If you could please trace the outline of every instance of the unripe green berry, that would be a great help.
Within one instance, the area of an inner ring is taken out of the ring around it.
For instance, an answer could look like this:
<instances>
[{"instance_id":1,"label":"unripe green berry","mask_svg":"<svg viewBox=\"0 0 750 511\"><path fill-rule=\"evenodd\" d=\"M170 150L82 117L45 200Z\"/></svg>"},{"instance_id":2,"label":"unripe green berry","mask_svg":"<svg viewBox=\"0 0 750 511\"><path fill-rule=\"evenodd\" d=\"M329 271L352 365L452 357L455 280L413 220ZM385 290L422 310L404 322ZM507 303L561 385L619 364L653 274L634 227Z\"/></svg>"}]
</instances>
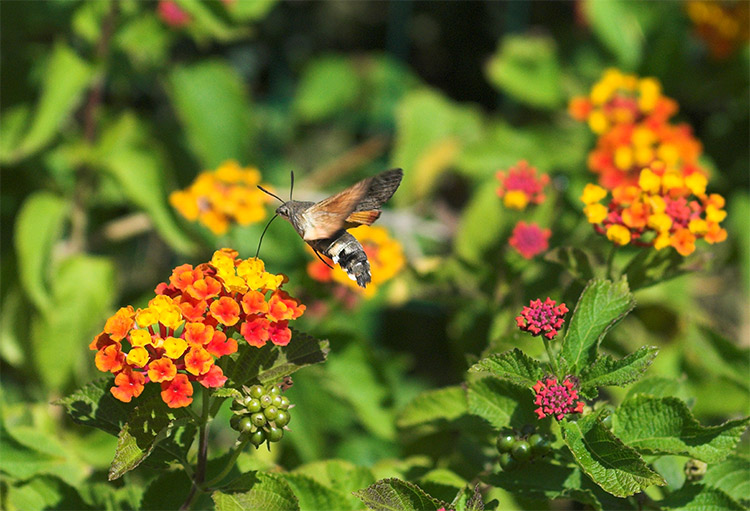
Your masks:
<instances>
[{"instance_id":1,"label":"unripe green berry","mask_svg":"<svg viewBox=\"0 0 750 511\"><path fill-rule=\"evenodd\" d=\"M290 414L283 410L279 410L274 420L275 426L282 428L288 424L290 420Z\"/></svg>"},{"instance_id":2,"label":"unripe green berry","mask_svg":"<svg viewBox=\"0 0 750 511\"><path fill-rule=\"evenodd\" d=\"M500 453L509 452L511 449L515 441L515 437L510 433L505 432L500 434L497 439L496 444L497 448Z\"/></svg>"},{"instance_id":3,"label":"unripe green berry","mask_svg":"<svg viewBox=\"0 0 750 511\"><path fill-rule=\"evenodd\" d=\"M240 400L244 407L246 407L254 398L252 396L248 395L245 395L238 399L239 402Z\"/></svg>"},{"instance_id":4,"label":"unripe green berry","mask_svg":"<svg viewBox=\"0 0 750 511\"><path fill-rule=\"evenodd\" d=\"M241 432L248 433L252 430L254 426L252 421L250 417L246 416L243 416L240 420L238 424L239 430Z\"/></svg>"},{"instance_id":5,"label":"unripe green berry","mask_svg":"<svg viewBox=\"0 0 750 511\"><path fill-rule=\"evenodd\" d=\"M271 396L278 396L281 394L281 390L279 386L277 385L272 385L268 392Z\"/></svg>"},{"instance_id":6,"label":"unripe green berry","mask_svg":"<svg viewBox=\"0 0 750 511\"><path fill-rule=\"evenodd\" d=\"M266 439L266 433L261 429L260 429L252 433L251 432L249 439L252 444L256 447L260 446Z\"/></svg>"},{"instance_id":7,"label":"unripe green berry","mask_svg":"<svg viewBox=\"0 0 750 511\"><path fill-rule=\"evenodd\" d=\"M269 394L264 394L259 398L262 408L266 408L272 405L272 396L268 395Z\"/></svg>"},{"instance_id":8,"label":"unripe green berry","mask_svg":"<svg viewBox=\"0 0 750 511\"><path fill-rule=\"evenodd\" d=\"M289 408L290 404L291 404L289 399L285 396L281 396L281 404L277 406L278 408L283 409L285 410Z\"/></svg>"},{"instance_id":9,"label":"unripe green berry","mask_svg":"<svg viewBox=\"0 0 750 511\"><path fill-rule=\"evenodd\" d=\"M239 421L244 417L240 415L233 414L231 418L230 419L230 427L236 431L240 431L239 425Z\"/></svg>"},{"instance_id":10,"label":"unripe green berry","mask_svg":"<svg viewBox=\"0 0 750 511\"><path fill-rule=\"evenodd\" d=\"M508 471L514 469L519 463L512 457L510 453L505 452L500 455L499 463L503 470Z\"/></svg>"},{"instance_id":11,"label":"unripe green berry","mask_svg":"<svg viewBox=\"0 0 750 511\"><path fill-rule=\"evenodd\" d=\"M266 432L266 436L269 441L274 442L278 442L282 438L284 433L283 429L274 426L270 426Z\"/></svg>"},{"instance_id":12,"label":"unripe green berry","mask_svg":"<svg viewBox=\"0 0 750 511\"><path fill-rule=\"evenodd\" d=\"M272 406L267 407L263 412L266 418L270 421L274 420L277 416L279 411L276 407Z\"/></svg>"},{"instance_id":13,"label":"unripe green berry","mask_svg":"<svg viewBox=\"0 0 750 511\"><path fill-rule=\"evenodd\" d=\"M283 401L282 398L282 396L278 395L276 395L272 397L272 405L278 408L280 408Z\"/></svg>"},{"instance_id":14,"label":"unripe green berry","mask_svg":"<svg viewBox=\"0 0 750 511\"><path fill-rule=\"evenodd\" d=\"M264 393L264 388L259 385L255 385L250 388L249 394L254 398L260 398Z\"/></svg>"},{"instance_id":15,"label":"unripe green berry","mask_svg":"<svg viewBox=\"0 0 750 511\"><path fill-rule=\"evenodd\" d=\"M258 427L261 427L265 425L267 421L265 416L262 412L258 412L253 414L250 416L252 423Z\"/></svg>"},{"instance_id":16,"label":"unripe green berry","mask_svg":"<svg viewBox=\"0 0 750 511\"><path fill-rule=\"evenodd\" d=\"M529 460L531 456L531 450L528 442L521 440L517 440L514 444L511 450L511 454L513 458L519 462L524 462Z\"/></svg>"},{"instance_id":17,"label":"unripe green berry","mask_svg":"<svg viewBox=\"0 0 750 511\"><path fill-rule=\"evenodd\" d=\"M543 455L547 453L550 449L550 445L549 441L546 437L539 433L535 433L529 437L528 441L533 455Z\"/></svg>"},{"instance_id":18,"label":"unripe green berry","mask_svg":"<svg viewBox=\"0 0 750 511\"><path fill-rule=\"evenodd\" d=\"M248 411L252 413L257 412L261 410L261 404L259 400L254 398L251 398L247 404L246 407Z\"/></svg>"}]
</instances>

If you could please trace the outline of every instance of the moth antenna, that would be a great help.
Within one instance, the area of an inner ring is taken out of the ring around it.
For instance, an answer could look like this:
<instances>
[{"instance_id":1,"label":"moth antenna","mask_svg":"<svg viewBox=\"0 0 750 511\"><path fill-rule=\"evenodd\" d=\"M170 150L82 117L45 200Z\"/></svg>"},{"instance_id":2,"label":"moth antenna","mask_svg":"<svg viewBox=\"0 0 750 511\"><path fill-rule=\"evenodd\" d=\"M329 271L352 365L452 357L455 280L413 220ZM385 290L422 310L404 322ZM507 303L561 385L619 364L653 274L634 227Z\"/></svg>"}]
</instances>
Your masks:
<instances>
[{"instance_id":1,"label":"moth antenna","mask_svg":"<svg viewBox=\"0 0 750 511\"><path fill-rule=\"evenodd\" d=\"M285 201L273 193L270 192L259 185L257 185L258 188L265 193L275 198L281 202L282 204L286 202Z\"/></svg>"},{"instance_id":2,"label":"moth antenna","mask_svg":"<svg viewBox=\"0 0 750 511\"><path fill-rule=\"evenodd\" d=\"M317 257L327 266L331 269L333 270L334 269L329 263L325 261L317 250L313 249L314 252Z\"/></svg>"},{"instance_id":3,"label":"moth antenna","mask_svg":"<svg viewBox=\"0 0 750 511\"><path fill-rule=\"evenodd\" d=\"M290 172L290 179L291 183L290 188L290 202L292 199L292 197L294 185L294 174L293 170L291 171Z\"/></svg>"},{"instance_id":4,"label":"moth antenna","mask_svg":"<svg viewBox=\"0 0 750 511\"><path fill-rule=\"evenodd\" d=\"M263 238L271 223L278 215L279 214L275 214L269 221L262 232L256 252L255 256L256 260L258 257Z\"/></svg>"}]
</instances>

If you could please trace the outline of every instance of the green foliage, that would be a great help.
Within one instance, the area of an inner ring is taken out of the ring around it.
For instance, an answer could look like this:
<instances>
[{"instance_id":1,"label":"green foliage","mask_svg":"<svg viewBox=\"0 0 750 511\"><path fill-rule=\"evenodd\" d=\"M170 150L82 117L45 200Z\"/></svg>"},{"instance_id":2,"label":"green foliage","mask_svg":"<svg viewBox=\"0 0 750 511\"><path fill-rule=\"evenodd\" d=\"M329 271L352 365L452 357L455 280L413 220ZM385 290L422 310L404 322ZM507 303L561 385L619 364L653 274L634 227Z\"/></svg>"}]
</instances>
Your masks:
<instances>
[{"instance_id":1,"label":"green foliage","mask_svg":"<svg viewBox=\"0 0 750 511\"><path fill-rule=\"evenodd\" d=\"M465 390L457 386L453 386L424 392L413 399L399 414L396 425L401 428L406 428L434 421L446 420L448 421L456 419L468 412Z\"/></svg>"},{"instance_id":2,"label":"green foliage","mask_svg":"<svg viewBox=\"0 0 750 511\"><path fill-rule=\"evenodd\" d=\"M479 372L488 372L498 378L506 380L517 385L528 387L532 387L547 374L548 374L539 363L518 349L500 354L496 354L482 360L470 368L470 371Z\"/></svg>"},{"instance_id":3,"label":"green foliage","mask_svg":"<svg viewBox=\"0 0 750 511\"><path fill-rule=\"evenodd\" d=\"M415 484L393 478L379 481L355 493L370 511L432 511L440 507L445 507L446 504L430 496Z\"/></svg>"},{"instance_id":4,"label":"green foliage","mask_svg":"<svg viewBox=\"0 0 750 511\"><path fill-rule=\"evenodd\" d=\"M627 279L616 283L605 280L594 280L590 281L577 303L570 321L569 326L562 344L561 356L566 372L577 374L595 361L598 347L609 329L634 308L635 302L629 291Z\"/></svg>"},{"instance_id":5,"label":"green foliage","mask_svg":"<svg viewBox=\"0 0 750 511\"><path fill-rule=\"evenodd\" d=\"M581 392L588 397L595 397L597 388L603 386L624 386L634 382L639 379L652 363L658 352L658 348L644 346L623 359L617 360L608 355L599 356L595 362L582 372L579 379Z\"/></svg>"},{"instance_id":6,"label":"green foliage","mask_svg":"<svg viewBox=\"0 0 750 511\"><path fill-rule=\"evenodd\" d=\"M509 426L520 428L524 424L533 422L536 417L531 410L531 405L533 393L529 389L491 377L486 377L469 383L467 394L470 413L480 416L497 429Z\"/></svg>"},{"instance_id":7,"label":"green foliage","mask_svg":"<svg viewBox=\"0 0 750 511\"><path fill-rule=\"evenodd\" d=\"M278 476L261 472L251 472L238 478L230 485L219 491L213 492L212 497L217 511L229 511L251 509L266 509L270 511L301 511L300 503L287 482Z\"/></svg>"},{"instance_id":8,"label":"green foliage","mask_svg":"<svg viewBox=\"0 0 750 511\"><path fill-rule=\"evenodd\" d=\"M311 63L300 81L299 89L295 97L294 109L304 122L314 122L324 120L339 112L347 110L357 98L359 91L359 80L353 63L348 59L338 56L330 56L321 58Z\"/></svg>"}]
</instances>

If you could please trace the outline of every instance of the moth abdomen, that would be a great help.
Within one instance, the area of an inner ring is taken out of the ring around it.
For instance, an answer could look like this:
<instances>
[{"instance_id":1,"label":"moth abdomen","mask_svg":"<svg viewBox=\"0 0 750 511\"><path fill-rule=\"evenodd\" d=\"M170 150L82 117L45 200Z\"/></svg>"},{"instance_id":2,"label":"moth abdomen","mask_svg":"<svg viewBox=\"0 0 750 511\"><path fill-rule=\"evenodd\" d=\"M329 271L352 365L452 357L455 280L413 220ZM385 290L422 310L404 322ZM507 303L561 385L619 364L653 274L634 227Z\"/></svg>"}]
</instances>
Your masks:
<instances>
[{"instance_id":1,"label":"moth abdomen","mask_svg":"<svg viewBox=\"0 0 750 511\"><path fill-rule=\"evenodd\" d=\"M310 243L314 249L330 258L343 269L352 280L356 281L359 286L365 288L371 281L370 265L366 254L361 244L354 236L347 232L343 232L341 235L333 239L323 240L316 240Z\"/></svg>"}]
</instances>

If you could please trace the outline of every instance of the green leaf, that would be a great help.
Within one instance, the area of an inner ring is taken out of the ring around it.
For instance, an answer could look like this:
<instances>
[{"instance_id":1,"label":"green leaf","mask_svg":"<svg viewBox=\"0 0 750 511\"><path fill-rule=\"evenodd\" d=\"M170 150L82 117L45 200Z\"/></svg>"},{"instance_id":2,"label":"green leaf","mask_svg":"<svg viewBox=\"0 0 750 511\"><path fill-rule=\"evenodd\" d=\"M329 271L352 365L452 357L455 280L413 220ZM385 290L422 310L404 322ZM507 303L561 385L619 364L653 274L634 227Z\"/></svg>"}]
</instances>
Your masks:
<instances>
[{"instance_id":1,"label":"green leaf","mask_svg":"<svg viewBox=\"0 0 750 511\"><path fill-rule=\"evenodd\" d=\"M194 151L204 168L214 168L228 159L234 159L242 163L252 162L253 134L253 117L252 106L241 77L223 61L215 60L205 60L194 65L177 67L170 75L168 81L168 91L175 110L183 126L190 149Z\"/></svg>"},{"instance_id":2,"label":"green leaf","mask_svg":"<svg viewBox=\"0 0 750 511\"><path fill-rule=\"evenodd\" d=\"M503 489L521 498L543 501L562 499L570 499L590 506L595 510L602 510L602 505L592 490L584 487L588 482L579 467L570 467L541 461L522 465L511 471L499 471L487 476L483 480L492 485Z\"/></svg>"},{"instance_id":3,"label":"green leaf","mask_svg":"<svg viewBox=\"0 0 750 511\"><path fill-rule=\"evenodd\" d=\"M242 1L238 2L225 3L224 6L229 15L234 19L238 21L254 21L263 19L278 2L278 0L255 0L251 2L246 2Z\"/></svg>"},{"instance_id":4,"label":"green leaf","mask_svg":"<svg viewBox=\"0 0 750 511\"><path fill-rule=\"evenodd\" d=\"M590 366L583 370L579 378L581 393L589 398L596 397L598 386L625 386L639 379L651 364L658 353L659 349L655 347L644 346L622 359L617 360L608 355L601 356Z\"/></svg>"},{"instance_id":5,"label":"green leaf","mask_svg":"<svg viewBox=\"0 0 750 511\"><path fill-rule=\"evenodd\" d=\"M584 12L594 32L603 45L615 55L621 66L627 70L633 70L640 63L645 39L642 29L633 10L632 2L624 0L609 0L605 1L589 1L582 3Z\"/></svg>"},{"instance_id":6,"label":"green leaf","mask_svg":"<svg viewBox=\"0 0 750 511\"><path fill-rule=\"evenodd\" d=\"M684 486L657 503L661 509L668 510L673 509L683 511L739 511L747 509L721 490L704 486L699 484L693 484Z\"/></svg>"},{"instance_id":7,"label":"green leaf","mask_svg":"<svg viewBox=\"0 0 750 511\"><path fill-rule=\"evenodd\" d=\"M750 374L750 349L740 347L738 344L731 341L712 329L706 327L699 329L703 334L703 338L708 344L707 349L699 350L705 367L710 367L720 374L730 379L745 388L750 390L750 382L747 375Z\"/></svg>"},{"instance_id":8,"label":"green leaf","mask_svg":"<svg viewBox=\"0 0 750 511\"><path fill-rule=\"evenodd\" d=\"M216 507L216 511L242 511L251 510L276 511L300 511L299 501L286 481L277 476L260 472L251 472L240 477L234 481L227 487L212 494L212 498Z\"/></svg>"},{"instance_id":9,"label":"green leaf","mask_svg":"<svg viewBox=\"0 0 750 511\"><path fill-rule=\"evenodd\" d=\"M329 460L318 461L303 465L295 469L293 473L302 474L307 476L315 480L322 485L342 492L348 496L355 491L365 487L373 483L375 478L370 468L358 466L344 460L328 459ZM353 503L352 508L357 507ZM355 504L360 504L357 500Z\"/></svg>"},{"instance_id":10,"label":"green leaf","mask_svg":"<svg viewBox=\"0 0 750 511\"><path fill-rule=\"evenodd\" d=\"M155 13L141 12L138 16L130 19L117 30L112 43L120 50L126 54L135 68L141 70L145 68L156 67L164 65L169 55L170 44L172 39L172 32L157 17Z\"/></svg>"},{"instance_id":11,"label":"green leaf","mask_svg":"<svg viewBox=\"0 0 750 511\"><path fill-rule=\"evenodd\" d=\"M187 412L181 409L169 409L158 394L148 399L139 398L138 405L128 418L127 422L119 433L117 446L114 458L111 464L108 477L111 482L141 464L152 452L159 442L167 438L174 429L187 422ZM180 417L176 421L175 417Z\"/></svg>"},{"instance_id":12,"label":"green leaf","mask_svg":"<svg viewBox=\"0 0 750 511\"><path fill-rule=\"evenodd\" d=\"M292 329L292 338L287 346L281 347L269 343L261 348L257 348L241 343L237 359L230 363L224 373L237 385L245 385L256 380L263 384L276 381L295 372L303 367L325 361L330 350L328 340L321 341L307 334Z\"/></svg>"},{"instance_id":13,"label":"green leaf","mask_svg":"<svg viewBox=\"0 0 750 511\"><path fill-rule=\"evenodd\" d=\"M415 484L394 478L389 478L378 481L366 488L354 493L371 511L434 511L440 507L444 507L448 505L430 496Z\"/></svg>"},{"instance_id":14,"label":"green leaf","mask_svg":"<svg viewBox=\"0 0 750 511\"><path fill-rule=\"evenodd\" d=\"M557 247L545 254L544 259L562 266L574 277L580 281L587 282L594 278L594 272L587 252L577 247Z\"/></svg>"},{"instance_id":15,"label":"green leaf","mask_svg":"<svg viewBox=\"0 0 750 511\"><path fill-rule=\"evenodd\" d=\"M508 35L501 41L500 46L487 65L486 73L491 84L520 102L539 108L551 109L559 107L563 100L561 74L553 38L541 36Z\"/></svg>"},{"instance_id":16,"label":"green leaf","mask_svg":"<svg viewBox=\"0 0 750 511\"><path fill-rule=\"evenodd\" d=\"M7 509L14 509L26 511L32 511L48 509L68 509L83 510L94 509L83 501L76 488L55 477L47 476L33 478L23 484L6 486L7 492Z\"/></svg>"},{"instance_id":17,"label":"green leaf","mask_svg":"<svg viewBox=\"0 0 750 511\"><path fill-rule=\"evenodd\" d=\"M315 511L319 510L342 511L351 511L364 509L364 506L348 495L337 489L324 486L314 479L305 475L288 473L280 475L289 485L297 498L299 502L300 511Z\"/></svg>"},{"instance_id":18,"label":"green leaf","mask_svg":"<svg viewBox=\"0 0 750 511\"><path fill-rule=\"evenodd\" d=\"M598 485L606 491L618 497L626 497L641 491L652 485L665 485L666 483L660 475L650 469L637 451L626 445L601 423L597 413L579 418L578 422L564 420L560 422L564 441L583 471Z\"/></svg>"},{"instance_id":19,"label":"green leaf","mask_svg":"<svg viewBox=\"0 0 750 511\"><path fill-rule=\"evenodd\" d=\"M655 376L651 376L637 382L629 389L624 400L628 400L639 394L645 394L654 397L679 397L687 400L687 394L684 383L677 379Z\"/></svg>"},{"instance_id":20,"label":"green leaf","mask_svg":"<svg viewBox=\"0 0 750 511\"><path fill-rule=\"evenodd\" d=\"M663 454L686 455L710 463L715 463L721 461L733 452L742 434L750 423L750 417L729 421L717 426L701 426L693 416L685 403L673 397L655 398L643 395L639 395L622 403L616 410L613 431L628 445L646 454Z\"/></svg>"},{"instance_id":21,"label":"green leaf","mask_svg":"<svg viewBox=\"0 0 750 511\"><path fill-rule=\"evenodd\" d=\"M709 465L705 475L701 481L705 486L715 488L720 490L739 502L744 502L746 505L750 499L750 460L739 456L730 456L721 463Z\"/></svg>"},{"instance_id":22,"label":"green leaf","mask_svg":"<svg viewBox=\"0 0 750 511\"><path fill-rule=\"evenodd\" d=\"M185 236L176 222L172 212L167 205L165 187L163 182L164 164L155 148L142 141L142 132L147 128L132 114L126 114L106 128L97 147L97 160L99 165L114 177L126 197L136 206L144 210L166 242L177 251L184 254L189 254L195 251L195 244Z\"/></svg>"},{"instance_id":23,"label":"green leaf","mask_svg":"<svg viewBox=\"0 0 750 511\"><path fill-rule=\"evenodd\" d=\"M623 273L627 278L633 291L646 288L675 278L690 272L698 271L705 267L708 255L698 255L686 260L684 256L671 249L662 250L640 250L636 256L629 262Z\"/></svg>"},{"instance_id":24,"label":"green leaf","mask_svg":"<svg viewBox=\"0 0 750 511\"><path fill-rule=\"evenodd\" d=\"M570 324L562 344L561 356L564 361L565 372L577 375L596 360L598 348L607 331L633 309L635 303L628 289L628 282L624 279L616 283L607 280L593 279L586 287L581 295L570 320Z\"/></svg>"},{"instance_id":25,"label":"green leaf","mask_svg":"<svg viewBox=\"0 0 750 511\"><path fill-rule=\"evenodd\" d=\"M391 160L392 166L410 169L405 173L400 191L393 199L399 204L411 204L416 200L427 196L432 190L441 174L454 163L463 145L478 138L482 132L481 115L477 109L454 104L450 100L434 91L423 89L407 93L399 104L396 111L396 134L395 145Z\"/></svg>"},{"instance_id":26,"label":"green leaf","mask_svg":"<svg viewBox=\"0 0 750 511\"><path fill-rule=\"evenodd\" d=\"M99 429L117 437L130 412L135 408L135 403L124 403L114 398L109 391L113 384L112 377L91 382L76 391L72 394L53 403L63 406L75 423Z\"/></svg>"},{"instance_id":27,"label":"green leaf","mask_svg":"<svg viewBox=\"0 0 750 511\"><path fill-rule=\"evenodd\" d=\"M470 263L479 264L487 261L489 254L500 245L508 229L511 218L509 213L503 206L502 201L497 194L498 183L488 180L471 198L461 216L454 240L454 249L457 255Z\"/></svg>"},{"instance_id":28,"label":"green leaf","mask_svg":"<svg viewBox=\"0 0 750 511\"><path fill-rule=\"evenodd\" d=\"M518 348L499 354L494 354L487 358L481 360L470 368L470 372L488 372L500 379L525 387L532 387L547 374L541 362L528 356Z\"/></svg>"},{"instance_id":29,"label":"green leaf","mask_svg":"<svg viewBox=\"0 0 750 511\"><path fill-rule=\"evenodd\" d=\"M184 503L186 495L190 492L192 482L184 470L170 470L161 472L158 476L150 481L143 494L141 501L136 509L140 511L161 511L171 509L178 509ZM210 509L210 500L203 497L202 501L200 496L198 502L193 503L192 509Z\"/></svg>"},{"instance_id":30,"label":"green leaf","mask_svg":"<svg viewBox=\"0 0 750 511\"><path fill-rule=\"evenodd\" d=\"M468 486L460 490L450 505L450 509L456 511L484 511L484 504L481 492L479 490L479 485L475 485L473 489Z\"/></svg>"},{"instance_id":31,"label":"green leaf","mask_svg":"<svg viewBox=\"0 0 750 511\"><path fill-rule=\"evenodd\" d=\"M47 309L52 303L47 280L49 272L51 250L61 231L68 214L69 204L60 197L49 192L41 191L30 195L23 204L17 216L14 235L16 252L19 268L20 281L26 294L39 309Z\"/></svg>"},{"instance_id":32,"label":"green leaf","mask_svg":"<svg viewBox=\"0 0 750 511\"><path fill-rule=\"evenodd\" d=\"M293 106L294 110L301 119L306 122L314 122L323 120L350 107L357 99L360 89L360 79L352 62L349 58L338 55L331 55L318 58L310 62L300 80Z\"/></svg>"},{"instance_id":33,"label":"green leaf","mask_svg":"<svg viewBox=\"0 0 750 511\"><path fill-rule=\"evenodd\" d=\"M465 390L459 386L452 386L426 391L417 396L399 413L396 424L400 428L407 428L430 422L443 420L450 421L468 413L467 399Z\"/></svg>"},{"instance_id":34,"label":"green leaf","mask_svg":"<svg viewBox=\"0 0 750 511\"><path fill-rule=\"evenodd\" d=\"M26 363L28 354L26 347L30 341L29 325L33 316L30 308L24 299L18 287L14 286L7 290L2 302L2 308L0 312L0 357L11 366L18 368Z\"/></svg>"},{"instance_id":35,"label":"green leaf","mask_svg":"<svg viewBox=\"0 0 750 511\"><path fill-rule=\"evenodd\" d=\"M219 14L223 7L216 9L212 9L218 4L193 0L177 0L179 6L189 14L192 22L189 28L191 32L200 39L207 37L216 39L220 41L227 42L245 37L251 33L250 28L245 26L233 26Z\"/></svg>"},{"instance_id":36,"label":"green leaf","mask_svg":"<svg viewBox=\"0 0 750 511\"><path fill-rule=\"evenodd\" d=\"M468 388L468 404L469 412L482 418L498 429L510 426L521 428L523 424L534 423L537 418L533 411L533 393L531 389L520 387L511 383L492 377L489 377L470 382Z\"/></svg>"},{"instance_id":37,"label":"green leaf","mask_svg":"<svg viewBox=\"0 0 750 511\"><path fill-rule=\"evenodd\" d=\"M0 155L0 160L7 161L14 161L25 157L39 150L60 133L62 126L68 117L78 105L81 98L94 76L94 69L65 44L57 43L54 47L47 63L41 88L41 95L34 112L30 127L20 144L9 154Z\"/></svg>"},{"instance_id":38,"label":"green leaf","mask_svg":"<svg viewBox=\"0 0 750 511\"><path fill-rule=\"evenodd\" d=\"M39 375L49 388L59 389L71 378L81 359L90 356L86 347L90 339L101 330L113 303L117 292L116 277L114 265L108 258L82 255L78 255L69 258L60 263L55 270L52 282L52 304L33 326L33 335L32 342L34 359Z\"/></svg>"}]
</instances>

